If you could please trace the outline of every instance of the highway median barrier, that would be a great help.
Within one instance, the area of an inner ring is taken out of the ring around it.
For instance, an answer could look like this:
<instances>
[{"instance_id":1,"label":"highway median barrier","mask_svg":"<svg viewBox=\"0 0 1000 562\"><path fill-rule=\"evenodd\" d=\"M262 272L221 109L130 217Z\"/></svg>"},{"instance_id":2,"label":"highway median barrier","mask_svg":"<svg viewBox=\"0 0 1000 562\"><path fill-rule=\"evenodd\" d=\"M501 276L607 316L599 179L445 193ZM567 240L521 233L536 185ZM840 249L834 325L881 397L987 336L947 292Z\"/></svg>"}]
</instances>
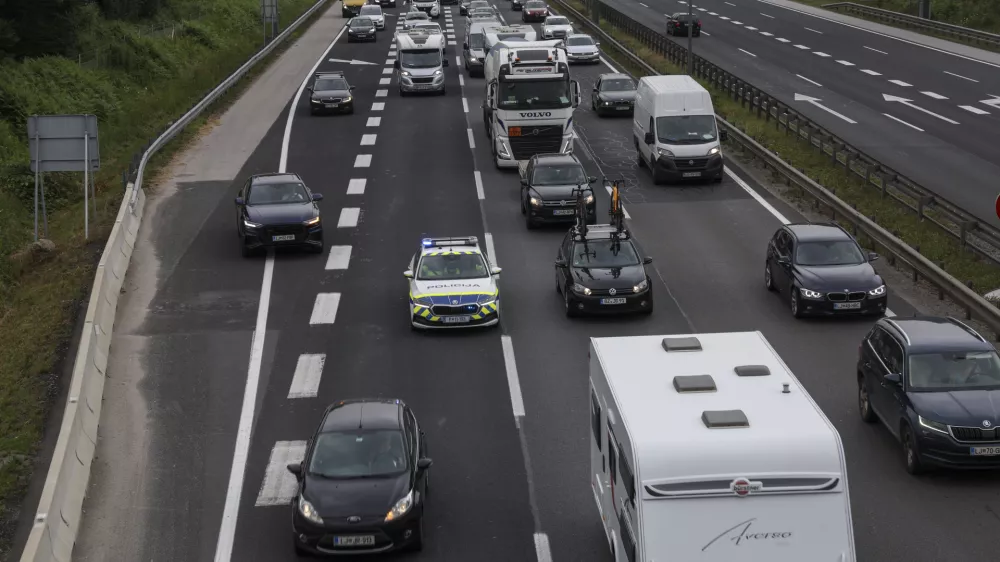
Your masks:
<instances>
[{"instance_id":1,"label":"highway median barrier","mask_svg":"<svg viewBox=\"0 0 1000 562\"><path fill-rule=\"evenodd\" d=\"M979 30L964 27L939 21L851 2L838 2L820 5L825 9L849 13L866 19L883 23L897 27L908 29L979 47L984 47L993 50L1000 50L1000 35Z\"/></svg>"},{"instance_id":2,"label":"highway median barrier","mask_svg":"<svg viewBox=\"0 0 1000 562\"><path fill-rule=\"evenodd\" d=\"M106 371L119 298L141 224L146 196L142 185L144 172L152 157L197 118L286 39L327 4L334 4L329 0L319 0L270 42L147 145L145 151L134 158L132 168L122 176L125 190L115 222L96 269L60 429L30 534L20 558L20 562L70 562L83 514L83 503L86 495L97 442Z\"/></svg>"},{"instance_id":3,"label":"highway median barrier","mask_svg":"<svg viewBox=\"0 0 1000 562\"><path fill-rule=\"evenodd\" d=\"M1000 342L1000 311L980 294L1000 286L1000 232L971 218L968 214L933 195L892 170L856 150L774 99L768 94L695 55L694 59L695 77L713 92L720 126L729 131L728 145L761 166L800 195L813 201L814 207L851 230L862 244L887 256L890 265L909 271L915 281L921 280L936 286L940 300L946 298L964 309L966 318L978 320L989 327ZM595 0L587 7L574 0L553 0L563 14L579 22L600 41L605 55L614 57L633 77L683 72L687 51L650 28ZM777 140L784 149L781 156L762 142ZM597 11L599 24L580 11L589 9ZM785 160L783 155L795 156L803 170ZM880 212L867 215L859 207L877 208ZM809 153L795 150L798 146L811 147ZM804 171L823 177L822 184ZM908 244L903 237L918 240ZM844 201L846 194L855 201Z\"/></svg>"}]
</instances>

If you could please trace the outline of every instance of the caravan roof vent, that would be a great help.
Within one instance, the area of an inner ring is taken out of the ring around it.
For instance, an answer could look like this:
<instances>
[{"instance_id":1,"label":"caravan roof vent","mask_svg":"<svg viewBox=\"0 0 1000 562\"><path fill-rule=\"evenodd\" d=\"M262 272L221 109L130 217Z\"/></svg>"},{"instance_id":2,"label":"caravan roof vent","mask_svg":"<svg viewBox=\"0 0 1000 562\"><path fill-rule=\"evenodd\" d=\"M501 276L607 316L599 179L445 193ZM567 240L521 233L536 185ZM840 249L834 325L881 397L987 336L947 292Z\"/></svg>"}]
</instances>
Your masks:
<instances>
[{"instance_id":1,"label":"caravan roof vent","mask_svg":"<svg viewBox=\"0 0 1000 562\"><path fill-rule=\"evenodd\" d=\"M706 427L711 429L730 428L740 428L749 427L749 421L745 414L742 410L723 410L721 411L704 411L701 418Z\"/></svg>"},{"instance_id":2,"label":"caravan roof vent","mask_svg":"<svg viewBox=\"0 0 1000 562\"><path fill-rule=\"evenodd\" d=\"M770 371L768 367L764 365L742 365L734 368L735 373L739 376L743 377L770 376Z\"/></svg>"},{"instance_id":3,"label":"caravan roof vent","mask_svg":"<svg viewBox=\"0 0 1000 562\"><path fill-rule=\"evenodd\" d=\"M699 375L677 376L673 377L673 386L678 393L713 392L718 390L714 380L710 375Z\"/></svg>"},{"instance_id":4,"label":"caravan roof vent","mask_svg":"<svg viewBox=\"0 0 1000 562\"><path fill-rule=\"evenodd\" d=\"M668 352L685 351L701 351L702 347L700 341L695 337L675 337L671 338L663 338L662 343L663 349Z\"/></svg>"}]
</instances>

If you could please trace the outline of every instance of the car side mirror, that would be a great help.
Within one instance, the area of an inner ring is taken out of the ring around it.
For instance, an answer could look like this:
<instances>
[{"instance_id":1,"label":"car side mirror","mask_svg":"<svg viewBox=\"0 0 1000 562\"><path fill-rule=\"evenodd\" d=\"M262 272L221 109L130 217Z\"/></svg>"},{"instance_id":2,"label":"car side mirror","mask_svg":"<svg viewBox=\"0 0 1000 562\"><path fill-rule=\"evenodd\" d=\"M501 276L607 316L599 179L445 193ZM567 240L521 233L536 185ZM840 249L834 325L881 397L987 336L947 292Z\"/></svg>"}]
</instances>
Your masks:
<instances>
[{"instance_id":1,"label":"car side mirror","mask_svg":"<svg viewBox=\"0 0 1000 562\"><path fill-rule=\"evenodd\" d=\"M591 183L593 183L597 181L597 177L595 176L589 176L588 178L588 182Z\"/></svg>"},{"instance_id":2,"label":"car side mirror","mask_svg":"<svg viewBox=\"0 0 1000 562\"><path fill-rule=\"evenodd\" d=\"M312 92L314 91L313 87L311 86L306 87L307 91Z\"/></svg>"},{"instance_id":3,"label":"car side mirror","mask_svg":"<svg viewBox=\"0 0 1000 562\"><path fill-rule=\"evenodd\" d=\"M295 475L296 479L301 479L302 475L302 463L289 463L286 468L289 472Z\"/></svg>"},{"instance_id":4,"label":"car side mirror","mask_svg":"<svg viewBox=\"0 0 1000 562\"><path fill-rule=\"evenodd\" d=\"M323 200L323 195L319 193L313 193L312 196L312 200L315 201L319 201Z\"/></svg>"},{"instance_id":5,"label":"car side mirror","mask_svg":"<svg viewBox=\"0 0 1000 562\"><path fill-rule=\"evenodd\" d=\"M463 42L463 48L464 50L468 50L469 48L469 44L467 42Z\"/></svg>"},{"instance_id":6,"label":"car side mirror","mask_svg":"<svg viewBox=\"0 0 1000 562\"><path fill-rule=\"evenodd\" d=\"M648 256L644 258L642 263L645 265L651 264L653 262L653 258Z\"/></svg>"},{"instance_id":7,"label":"car side mirror","mask_svg":"<svg viewBox=\"0 0 1000 562\"><path fill-rule=\"evenodd\" d=\"M728 141L729 137L728 132L727 130L720 130L719 135L720 140L723 141Z\"/></svg>"},{"instance_id":8,"label":"car side mirror","mask_svg":"<svg viewBox=\"0 0 1000 562\"><path fill-rule=\"evenodd\" d=\"M776 259L777 263L782 266L786 266L790 265L790 261L788 257L778 256Z\"/></svg>"},{"instance_id":9,"label":"car side mirror","mask_svg":"<svg viewBox=\"0 0 1000 562\"><path fill-rule=\"evenodd\" d=\"M349 90L353 91L355 88L355 86L351 85L353 86L349 86Z\"/></svg>"},{"instance_id":10,"label":"car side mirror","mask_svg":"<svg viewBox=\"0 0 1000 562\"><path fill-rule=\"evenodd\" d=\"M408 279L412 279L413 277L413 271L411 270L405 270L403 273L404 277Z\"/></svg>"},{"instance_id":11,"label":"car side mirror","mask_svg":"<svg viewBox=\"0 0 1000 562\"><path fill-rule=\"evenodd\" d=\"M394 61L393 66L397 70L401 68L400 62L398 59Z\"/></svg>"},{"instance_id":12,"label":"car side mirror","mask_svg":"<svg viewBox=\"0 0 1000 562\"><path fill-rule=\"evenodd\" d=\"M644 137L644 141L646 145L654 144L655 140L652 132L647 132Z\"/></svg>"},{"instance_id":13,"label":"car side mirror","mask_svg":"<svg viewBox=\"0 0 1000 562\"><path fill-rule=\"evenodd\" d=\"M425 470L433 465L433 459L424 457L417 460L417 470Z\"/></svg>"},{"instance_id":14,"label":"car side mirror","mask_svg":"<svg viewBox=\"0 0 1000 562\"><path fill-rule=\"evenodd\" d=\"M877 253L873 252L869 252L868 257L868 261L870 262L878 260L880 257Z\"/></svg>"},{"instance_id":15,"label":"car side mirror","mask_svg":"<svg viewBox=\"0 0 1000 562\"><path fill-rule=\"evenodd\" d=\"M567 267L567 263L565 259L555 259L555 267L559 268L563 268Z\"/></svg>"},{"instance_id":16,"label":"car side mirror","mask_svg":"<svg viewBox=\"0 0 1000 562\"><path fill-rule=\"evenodd\" d=\"M448 67L449 65L449 61L447 58L443 58L443 67Z\"/></svg>"},{"instance_id":17,"label":"car side mirror","mask_svg":"<svg viewBox=\"0 0 1000 562\"><path fill-rule=\"evenodd\" d=\"M520 185L524 186L528 186L529 184L527 179L525 178L520 178Z\"/></svg>"},{"instance_id":18,"label":"car side mirror","mask_svg":"<svg viewBox=\"0 0 1000 562\"><path fill-rule=\"evenodd\" d=\"M598 47L600 47L601 43L599 42L595 42L595 46Z\"/></svg>"},{"instance_id":19,"label":"car side mirror","mask_svg":"<svg viewBox=\"0 0 1000 562\"><path fill-rule=\"evenodd\" d=\"M238 205L244 205L245 202L243 198L241 197L236 197L235 200L235 204Z\"/></svg>"},{"instance_id":20,"label":"car side mirror","mask_svg":"<svg viewBox=\"0 0 1000 562\"><path fill-rule=\"evenodd\" d=\"M502 268L495 266L491 268L491 274L494 275L498 275L502 272Z\"/></svg>"},{"instance_id":21,"label":"car side mirror","mask_svg":"<svg viewBox=\"0 0 1000 562\"><path fill-rule=\"evenodd\" d=\"M885 374L884 379L886 382L898 385L902 383L902 378L901 374L897 373L890 373L886 375Z\"/></svg>"}]
</instances>

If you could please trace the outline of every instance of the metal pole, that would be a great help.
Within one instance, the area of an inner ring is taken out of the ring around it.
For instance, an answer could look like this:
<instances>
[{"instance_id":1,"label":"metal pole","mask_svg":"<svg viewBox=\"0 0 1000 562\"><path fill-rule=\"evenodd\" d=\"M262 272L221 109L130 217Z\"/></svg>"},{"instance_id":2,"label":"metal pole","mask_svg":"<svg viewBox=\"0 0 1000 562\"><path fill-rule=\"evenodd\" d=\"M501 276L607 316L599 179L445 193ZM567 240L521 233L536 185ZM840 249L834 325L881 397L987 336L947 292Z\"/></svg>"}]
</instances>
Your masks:
<instances>
[{"instance_id":1,"label":"metal pole","mask_svg":"<svg viewBox=\"0 0 1000 562\"><path fill-rule=\"evenodd\" d=\"M693 2L689 0L688 4L689 12L688 11L689 19L687 28L688 34L688 60L687 71L688 75L693 75L693 27L694 23L693 18Z\"/></svg>"},{"instance_id":2,"label":"metal pole","mask_svg":"<svg viewBox=\"0 0 1000 562\"><path fill-rule=\"evenodd\" d=\"M84 142L85 146L84 147L84 177L85 217L85 240L89 240L89 213L88 198L89 192L88 188L89 178L89 151L89 133L85 131Z\"/></svg>"},{"instance_id":3,"label":"metal pole","mask_svg":"<svg viewBox=\"0 0 1000 562\"><path fill-rule=\"evenodd\" d=\"M39 188L41 196L41 201L42 215L44 230L44 237L49 239L49 231L47 221L47 209L45 197L44 179L44 175L39 174L38 178Z\"/></svg>"},{"instance_id":4,"label":"metal pole","mask_svg":"<svg viewBox=\"0 0 1000 562\"><path fill-rule=\"evenodd\" d=\"M40 153L40 146L37 133L36 132L35 141L35 150L36 154L35 163L36 168L35 173L34 209L34 241L38 242L38 224L39 202L39 177L41 164L39 159Z\"/></svg>"}]
</instances>

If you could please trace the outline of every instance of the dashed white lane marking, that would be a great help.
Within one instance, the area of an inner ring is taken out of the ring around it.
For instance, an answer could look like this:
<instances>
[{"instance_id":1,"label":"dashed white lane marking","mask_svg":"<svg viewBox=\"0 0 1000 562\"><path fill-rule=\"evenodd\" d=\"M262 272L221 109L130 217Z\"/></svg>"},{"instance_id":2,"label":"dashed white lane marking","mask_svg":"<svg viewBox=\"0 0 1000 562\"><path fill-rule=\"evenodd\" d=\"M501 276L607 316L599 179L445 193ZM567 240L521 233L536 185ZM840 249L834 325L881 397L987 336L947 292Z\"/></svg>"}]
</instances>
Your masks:
<instances>
[{"instance_id":1,"label":"dashed white lane marking","mask_svg":"<svg viewBox=\"0 0 1000 562\"><path fill-rule=\"evenodd\" d=\"M485 199L484 189L480 171L475 171L474 173L476 189L477 193L478 199L483 200Z\"/></svg>"},{"instance_id":2,"label":"dashed white lane marking","mask_svg":"<svg viewBox=\"0 0 1000 562\"><path fill-rule=\"evenodd\" d=\"M456 62L456 66L460 66L461 64L461 58L458 56L455 57Z\"/></svg>"},{"instance_id":3,"label":"dashed white lane marking","mask_svg":"<svg viewBox=\"0 0 1000 562\"><path fill-rule=\"evenodd\" d=\"M388 93L388 89L379 89L378 91L377 89L375 96L378 97L387 97Z\"/></svg>"},{"instance_id":4,"label":"dashed white lane marking","mask_svg":"<svg viewBox=\"0 0 1000 562\"><path fill-rule=\"evenodd\" d=\"M731 23L735 25L743 25L743 23L739 21L732 21Z\"/></svg>"},{"instance_id":5,"label":"dashed white lane marking","mask_svg":"<svg viewBox=\"0 0 1000 562\"><path fill-rule=\"evenodd\" d=\"M826 58L832 56L826 53L822 52L815 51L817 52L813 52L813 54L818 56Z\"/></svg>"},{"instance_id":6,"label":"dashed white lane marking","mask_svg":"<svg viewBox=\"0 0 1000 562\"><path fill-rule=\"evenodd\" d=\"M728 2L723 2L728 5L733 6L735 7L736 5L732 3Z\"/></svg>"},{"instance_id":7,"label":"dashed white lane marking","mask_svg":"<svg viewBox=\"0 0 1000 562\"><path fill-rule=\"evenodd\" d=\"M929 91L923 91L922 94L937 100L945 100L950 99L945 96Z\"/></svg>"},{"instance_id":8,"label":"dashed white lane marking","mask_svg":"<svg viewBox=\"0 0 1000 562\"><path fill-rule=\"evenodd\" d=\"M391 77L384 77L379 79L379 85L389 85L391 81Z\"/></svg>"},{"instance_id":9,"label":"dashed white lane marking","mask_svg":"<svg viewBox=\"0 0 1000 562\"><path fill-rule=\"evenodd\" d=\"M460 73L458 77L459 77L460 86L463 87L464 87L465 83L464 82L464 75Z\"/></svg>"},{"instance_id":10,"label":"dashed white lane marking","mask_svg":"<svg viewBox=\"0 0 1000 562\"><path fill-rule=\"evenodd\" d=\"M773 34L768 32L762 31L761 30L760 34L767 37L773 37Z\"/></svg>"},{"instance_id":11,"label":"dashed white lane marking","mask_svg":"<svg viewBox=\"0 0 1000 562\"><path fill-rule=\"evenodd\" d=\"M747 30L756 31L758 30L758 28L750 26L746 26L746 28Z\"/></svg>"},{"instance_id":12,"label":"dashed white lane marking","mask_svg":"<svg viewBox=\"0 0 1000 562\"><path fill-rule=\"evenodd\" d=\"M888 55L888 53L887 52L876 49L866 46L864 46L865 49L876 52L886 55Z\"/></svg>"},{"instance_id":13,"label":"dashed white lane marking","mask_svg":"<svg viewBox=\"0 0 1000 562\"><path fill-rule=\"evenodd\" d=\"M720 16L720 19L723 20L728 20L731 18L724 16Z\"/></svg>"},{"instance_id":14,"label":"dashed white lane marking","mask_svg":"<svg viewBox=\"0 0 1000 562\"><path fill-rule=\"evenodd\" d=\"M924 130L920 128L902 120L889 114L882 113L887 117L902 124L924 133Z\"/></svg>"},{"instance_id":15,"label":"dashed white lane marking","mask_svg":"<svg viewBox=\"0 0 1000 562\"><path fill-rule=\"evenodd\" d=\"M356 227L359 221L360 211L362 209L355 207L342 208L337 227L340 228L351 228Z\"/></svg>"},{"instance_id":16,"label":"dashed white lane marking","mask_svg":"<svg viewBox=\"0 0 1000 562\"><path fill-rule=\"evenodd\" d=\"M699 32L703 35L707 36L711 36L712 35L704 31Z\"/></svg>"},{"instance_id":17,"label":"dashed white lane marking","mask_svg":"<svg viewBox=\"0 0 1000 562\"><path fill-rule=\"evenodd\" d=\"M376 144L377 134L364 134L360 142L360 146L371 146Z\"/></svg>"},{"instance_id":18,"label":"dashed white lane marking","mask_svg":"<svg viewBox=\"0 0 1000 562\"><path fill-rule=\"evenodd\" d=\"M360 154L356 156L354 167L357 168L361 167L365 168L370 167L372 159L372 154Z\"/></svg>"},{"instance_id":19,"label":"dashed white lane marking","mask_svg":"<svg viewBox=\"0 0 1000 562\"><path fill-rule=\"evenodd\" d=\"M974 114L981 115L986 115L990 113L990 112L985 111L976 107L967 105L961 105L957 107L959 107Z\"/></svg>"},{"instance_id":20,"label":"dashed white lane marking","mask_svg":"<svg viewBox=\"0 0 1000 562\"><path fill-rule=\"evenodd\" d=\"M501 339L506 372L511 399L513 413L516 418L521 418L525 416L524 404L518 377L514 352L512 341L510 336L502 334Z\"/></svg>"},{"instance_id":21,"label":"dashed white lane marking","mask_svg":"<svg viewBox=\"0 0 1000 562\"><path fill-rule=\"evenodd\" d=\"M845 60L837 60L836 62L839 64L846 66L855 66L855 64Z\"/></svg>"},{"instance_id":22,"label":"dashed white lane marking","mask_svg":"<svg viewBox=\"0 0 1000 562\"><path fill-rule=\"evenodd\" d=\"M979 81L974 79L957 74L947 71L943 71L944 73L963 79L973 82L978 83Z\"/></svg>"},{"instance_id":23,"label":"dashed white lane marking","mask_svg":"<svg viewBox=\"0 0 1000 562\"><path fill-rule=\"evenodd\" d=\"M381 117L369 117L367 120L366 126L369 127L376 127L380 126L381 121Z\"/></svg>"},{"instance_id":24,"label":"dashed white lane marking","mask_svg":"<svg viewBox=\"0 0 1000 562\"><path fill-rule=\"evenodd\" d=\"M806 27L805 28L803 28L807 30L818 34L823 34L823 32L813 29Z\"/></svg>"},{"instance_id":25,"label":"dashed white lane marking","mask_svg":"<svg viewBox=\"0 0 1000 562\"><path fill-rule=\"evenodd\" d=\"M887 80L891 83L904 87L911 87L912 85L903 81L894 79L892 80Z\"/></svg>"},{"instance_id":26,"label":"dashed white lane marking","mask_svg":"<svg viewBox=\"0 0 1000 562\"><path fill-rule=\"evenodd\" d=\"M817 82L814 81L801 75L796 74L796 76L819 87L823 86Z\"/></svg>"},{"instance_id":27,"label":"dashed white lane marking","mask_svg":"<svg viewBox=\"0 0 1000 562\"><path fill-rule=\"evenodd\" d=\"M360 195L364 194L366 186L367 179L363 178L353 178L349 180L349 185L347 191L347 195Z\"/></svg>"},{"instance_id":28,"label":"dashed white lane marking","mask_svg":"<svg viewBox=\"0 0 1000 562\"><path fill-rule=\"evenodd\" d=\"M486 250L489 258L490 263L494 266L498 266L498 258L495 251L494 240L492 234L487 232L485 235Z\"/></svg>"},{"instance_id":29,"label":"dashed white lane marking","mask_svg":"<svg viewBox=\"0 0 1000 562\"><path fill-rule=\"evenodd\" d=\"M256 501L256 506L287 506L294 496L297 488L296 477L286 470L288 464L302 462L306 448L306 441L277 441L271 452L263 482Z\"/></svg>"},{"instance_id":30,"label":"dashed white lane marking","mask_svg":"<svg viewBox=\"0 0 1000 562\"><path fill-rule=\"evenodd\" d=\"M316 297L310 319L310 325L329 324L334 324L339 307L341 293L319 293Z\"/></svg>"},{"instance_id":31,"label":"dashed white lane marking","mask_svg":"<svg viewBox=\"0 0 1000 562\"><path fill-rule=\"evenodd\" d=\"M473 132L471 128L467 129L467 133L469 146L471 149L475 149L475 144ZM464 97L463 100L464 102Z\"/></svg>"},{"instance_id":32,"label":"dashed white lane marking","mask_svg":"<svg viewBox=\"0 0 1000 562\"><path fill-rule=\"evenodd\" d=\"M469 111L467 100L464 96L462 99L463 111L466 113L470 112Z\"/></svg>"},{"instance_id":33,"label":"dashed white lane marking","mask_svg":"<svg viewBox=\"0 0 1000 562\"><path fill-rule=\"evenodd\" d=\"M394 65L395 59L391 58L388 59L386 59L385 64L385 65L390 66Z\"/></svg>"},{"instance_id":34,"label":"dashed white lane marking","mask_svg":"<svg viewBox=\"0 0 1000 562\"><path fill-rule=\"evenodd\" d=\"M625 219L630 220L631 218L624 205L620 203L622 210ZM606 189L609 195L611 195L613 190L612 190L611 186L610 186L605 185Z\"/></svg>"},{"instance_id":35,"label":"dashed white lane marking","mask_svg":"<svg viewBox=\"0 0 1000 562\"><path fill-rule=\"evenodd\" d=\"M774 17L764 13L760 13L760 15L771 19L775 19Z\"/></svg>"},{"instance_id":36,"label":"dashed white lane marking","mask_svg":"<svg viewBox=\"0 0 1000 562\"><path fill-rule=\"evenodd\" d=\"M705 8L697 7L696 9L702 12L706 12L707 10Z\"/></svg>"},{"instance_id":37,"label":"dashed white lane marking","mask_svg":"<svg viewBox=\"0 0 1000 562\"><path fill-rule=\"evenodd\" d=\"M344 270L348 269L352 251L352 247L349 245L335 245L330 247L328 257L325 268L327 270Z\"/></svg>"},{"instance_id":38,"label":"dashed white lane marking","mask_svg":"<svg viewBox=\"0 0 1000 562\"><path fill-rule=\"evenodd\" d=\"M881 73L868 69L861 69L861 72L874 76L881 76Z\"/></svg>"},{"instance_id":39,"label":"dashed white lane marking","mask_svg":"<svg viewBox=\"0 0 1000 562\"><path fill-rule=\"evenodd\" d=\"M326 354L303 354L299 356L287 398L289 399L306 398L312 398L318 396L318 388L322 377L322 373L326 358Z\"/></svg>"},{"instance_id":40,"label":"dashed white lane marking","mask_svg":"<svg viewBox=\"0 0 1000 562\"><path fill-rule=\"evenodd\" d=\"M389 67L385 68L383 68L383 70L382 74L390 74L393 72L393 68Z\"/></svg>"},{"instance_id":41,"label":"dashed white lane marking","mask_svg":"<svg viewBox=\"0 0 1000 562\"><path fill-rule=\"evenodd\" d=\"M545 533L534 533L534 540L537 559L538 562L552 562L551 550L548 537Z\"/></svg>"},{"instance_id":42,"label":"dashed white lane marking","mask_svg":"<svg viewBox=\"0 0 1000 562\"><path fill-rule=\"evenodd\" d=\"M741 48L739 48L737 49L748 55L755 57L757 57L758 56L754 54Z\"/></svg>"},{"instance_id":43,"label":"dashed white lane marking","mask_svg":"<svg viewBox=\"0 0 1000 562\"><path fill-rule=\"evenodd\" d=\"M719 15L717 13L713 12L709 12L708 11L709 15L715 16Z\"/></svg>"},{"instance_id":44,"label":"dashed white lane marking","mask_svg":"<svg viewBox=\"0 0 1000 562\"><path fill-rule=\"evenodd\" d=\"M454 46L457 45L457 42L453 40L450 40L446 43L450 46Z\"/></svg>"},{"instance_id":45,"label":"dashed white lane marking","mask_svg":"<svg viewBox=\"0 0 1000 562\"><path fill-rule=\"evenodd\" d=\"M374 102L372 105L371 111L380 111L384 110L385 104L384 102Z\"/></svg>"},{"instance_id":46,"label":"dashed white lane marking","mask_svg":"<svg viewBox=\"0 0 1000 562\"><path fill-rule=\"evenodd\" d=\"M640 2L639 4L645 8L647 8L648 10L649 6L648 5Z\"/></svg>"},{"instance_id":47,"label":"dashed white lane marking","mask_svg":"<svg viewBox=\"0 0 1000 562\"><path fill-rule=\"evenodd\" d=\"M801 50L808 50L811 49L807 46L801 44L797 44L793 46Z\"/></svg>"},{"instance_id":48,"label":"dashed white lane marking","mask_svg":"<svg viewBox=\"0 0 1000 562\"><path fill-rule=\"evenodd\" d=\"M789 43L790 41L790 40L783 38L778 37L776 40L783 43Z\"/></svg>"}]
</instances>

